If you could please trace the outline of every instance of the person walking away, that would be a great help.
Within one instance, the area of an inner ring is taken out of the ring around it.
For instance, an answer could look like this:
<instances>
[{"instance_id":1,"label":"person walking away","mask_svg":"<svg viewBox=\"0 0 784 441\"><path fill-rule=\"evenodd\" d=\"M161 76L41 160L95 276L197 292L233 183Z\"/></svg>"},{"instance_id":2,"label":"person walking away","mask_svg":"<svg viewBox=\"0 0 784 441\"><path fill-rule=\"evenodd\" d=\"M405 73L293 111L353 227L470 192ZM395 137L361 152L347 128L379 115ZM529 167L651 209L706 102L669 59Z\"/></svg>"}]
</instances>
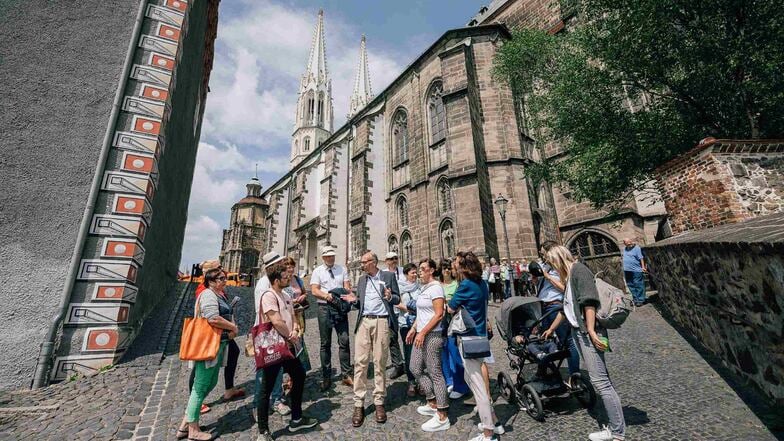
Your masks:
<instances>
[{"instance_id":1,"label":"person walking away","mask_svg":"<svg viewBox=\"0 0 784 441\"><path fill-rule=\"evenodd\" d=\"M406 343L414 345L411 357L411 369L424 392L427 403L417 408L417 412L421 415L432 417L421 426L423 431L432 432L448 430L450 426L448 415L449 407L446 384L443 376L441 358L444 345L444 337L442 333L442 319L444 315L444 308L445 296L440 282L434 277L439 275L436 263L431 259L427 258L420 261L419 271L420 279L423 283L422 290L416 301L417 316L414 325L406 338Z\"/></svg>"},{"instance_id":2,"label":"person walking away","mask_svg":"<svg viewBox=\"0 0 784 441\"><path fill-rule=\"evenodd\" d=\"M624 278L627 286L633 297L634 306L641 306L645 304L647 300L646 298L644 273L647 273L647 269L644 256L640 247L631 238L622 239L624 244L623 257L623 262Z\"/></svg>"},{"instance_id":3,"label":"person walking away","mask_svg":"<svg viewBox=\"0 0 784 441\"><path fill-rule=\"evenodd\" d=\"M283 372L281 371L272 388L270 396L271 402L271 406L279 415L284 416L289 415L291 411L290 407L284 402L284 398L282 386ZM268 277L265 272L257 283L254 290L254 300L256 309L260 303L262 294L272 288ZM266 254L262 257L262 268L265 269L276 263L280 262L285 258L273 251ZM264 370L258 369L255 376L255 387L254 406L258 406L259 393L261 389L261 385L264 381ZM254 325L259 325L259 315L256 314Z\"/></svg>"},{"instance_id":4,"label":"person walking away","mask_svg":"<svg viewBox=\"0 0 784 441\"><path fill-rule=\"evenodd\" d=\"M456 400L462 398L470 390L464 379L464 369L462 361L457 345L456 336L452 335L446 337L445 347L442 353L442 368L450 399ZM449 259L442 259L439 265L440 279L445 296L445 302L449 302L453 297L458 285L453 267L453 261ZM447 325L451 320L451 315L445 312L445 316L444 324Z\"/></svg>"},{"instance_id":5,"label":"person walking away","mask_svg":"<svg viewBox=\"0 0 784 441\"><path fill-rule=\"evenodd\" d=\"M291 377L292 386L289 395L291 402L291 420L288 427L289 432L294 432L316 426L318 421L303 415L302 408L302 400L305 378L305 371L299 359L295 357L263 368L264 376L257 401L257 418L259 433L258 441L274 441L269 429L269 406L271 391L281 369ZM294 354L301 338L301 331L294 319L293 303L290 297L283 293L283 288L290 286L291 272L282 260L267 266L265 270L272 288L262 293L260 305L257 310L258 319L259 323L271 323L274 328L289 344Z\"/></svg>"},{"instance_id":6,"label":"person walking away","mask_svg":"<svg viewBox=\"0 0 784 441\"><path fill-rule=\"evenodd\" d=\"M473 252L459 252L454 262L459 274L460 283L453 297L448 304L448 311L454 315L461 307L465 310L477 326L467 331L467 336L487 336L487 315L489 291L481 279L482 266L479 260ZM477 411L481 421L479 426L481 433L468 441L484 441L497 440L497 434L503 433L503 426L496 424L498 420L493 409L490 395L482 371L483 359L467 359L463 356L463 361L465 369L465 378L476 400Z\"/></svg>"},{"instance_id":7,"label":"person walking away","mask_svg":"<svg viewBox=\"0 0 784 441\"><path fill-rule=\"evenodd\" d=\"M588 435L591 441L616 441L625 439L625 422L621 402L608 373L605 358L605 352L609 346L602 339L607 337L606 330L598 328L596 320L596 309L600 307L599 295L594 280L594 275L589 268L575 259L566 247L555 245L545 253L545 258L559 273L561 280L566 280L563 309L553 325L541 335L546 340L565 317L572 329L572 335L593 387L600 395L606 410L610 426Z\"/></svg>"},{"instance_id":8,"label":"person walking away","mask_svg":"<svg viewBox=\"0 0 784 441\"><path fill-rule=\"evenodd\" d=\"M211 326L221 330L220 345L215 359L203 361L197 361L192 365L195 372L193 384L185 414L178 428L176 436L179 440L187 437L190 440L204 441L212 439L212 435L201 430L199 426L199 419L201 407L205 398L217 384L220 368L225 360L224 354L228 341L236 337L239 329L231 320L233 313L230 305L216 293L223 290L226 283L226 277L221 269L215 268L207 271L204 275L204 284L206 288L200 294L196 301L194 316L206 318Z\"/></svg>"},{"instance_id":9,"label":"person walking away","mask_svg":"<svg viewBox=\"0 0 784 441\"><path fill-rule=\"evenodd\" d=\"M357 281L357 295L349 294L342 297L345 301L353 303L359 310L355 327L354 410L352 421L353 427L360 427L364 421L364 401L367 394L367 370L371 357L375 367L386 366L387 356L389 349L389 332L398 332L398 325L392 306L400 303L400 293L395 275L377 268L378 260L376 253L368 252L361 257L361 264L364 272ZM378 371L374 377L373 401L375 406L375 419L377 423L385 423L387 418L385 408L386 386L386 376Z\"/></svg>"},{"instance_id":10,"label":"person walking away","mask_svg":"<svg viewBox=\"0 0 784 441\"><path fill-rule=\"evenodd\" d=\"M390 359L391 365L386 372L387 376L391 379L395 379L401 376L405 373L409 372L408 365L401 350L398 337L398 333L390 333ZM385 262L387 267L387 271L394 274L399 285L406 280L404 269L398 265L399 259L397 253L393 252L388 252L385 257ZM400 309L395 308L395 313L399 315ZM405 341L404 336L402 341Z\"/></svg>"},{"instance_id":11,"label":"person walking away","mask_svg":"<svg viewBox=\"0 0 784 441\"><path fill-rule=\"evenodd\" d=\"M488 283L490 283L490 291L492 294L493 302L502 302L502 290L501 271L501 267L497 263L496 258L491 258L490 270L490 274L489 278Z\"/></svg>"},{"instance_id":12,"label":"person walking away","mask_svg":"<svg viewBox=\"0 0 784 441\"><path fill-rule=\"evenodd\" d=\"M501 275L503 298L505 300L511 296L511 288L510 267L508 261L505 259L503 259L500 269L501 269Z\"/></svg>"},{"instance_id":13,"label":"person walking away","mask_svg":"<svg viewBox=\"0 0 784 441\"><path fill-rule=\"evenodd\" d=\"M344 316L333 319L334 314L329 304L336 301L330 291L337 288L343 288L348 291L352 290L348 274L345 268L335 263L336 249L331 246L325 246L322 250L322 259L324 263L315 269L310 280L312 295L317 298L320 341L320 358L322 369L321 391L326 391L331 386L332 372L332 336L333 328L338 337L339 354L342 382L345 386L353 387L353 371L351 367L351 355L348 328L348 317Z\"/></svg>"},{"instance_id":14,"label":"person walking away","mask_svg":"<svg viewBox=\"0 0 784 441\"><path fill-rule=\"evenodd\" d=\"M421 286L417 281L417 268L415 264L410 263L405 266L403 270L406 277L403 281L398 281L399 285L401 302L394 306L397 317L400 337L404 344L405 367L408 382L407 397L414 397L416 394L416 383L415 378L410 369L410 365L412 344L406 343L406 337L413 324L416 317L416 309L407 309L411 301L415 302L420 292Z\"/></svg>"}]
</instances>

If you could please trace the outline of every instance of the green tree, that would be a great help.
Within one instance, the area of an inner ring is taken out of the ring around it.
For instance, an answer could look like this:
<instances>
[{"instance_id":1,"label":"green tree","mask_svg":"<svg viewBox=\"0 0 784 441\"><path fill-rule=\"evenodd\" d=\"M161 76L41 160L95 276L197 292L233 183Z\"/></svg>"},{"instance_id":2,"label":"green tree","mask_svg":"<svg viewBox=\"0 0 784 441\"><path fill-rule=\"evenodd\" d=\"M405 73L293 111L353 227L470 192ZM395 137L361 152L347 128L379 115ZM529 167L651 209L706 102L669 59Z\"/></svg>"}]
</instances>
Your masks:
<instances>
[{"instance_id":1,"label":"green tree","mask_svg":"<svg viewBox=\"0 0 784 441\"><path fill-rule=\"evenodd\" d=\"M528 168L535 178L566 182L577 200L589 200L595 207L617 207L635 190L643 187L657 166L696 145L699 140L709 136L720 138L776 138L784 135L784 19L780 2L769 0L747 1L735 0L584 0L575 26L557 36L534 30L519 31L500 50L495 61L495 74L509 81L517 95L524 98L529 125L539 146L555 141L567 154Z\"/></svg>"}]
</instances>

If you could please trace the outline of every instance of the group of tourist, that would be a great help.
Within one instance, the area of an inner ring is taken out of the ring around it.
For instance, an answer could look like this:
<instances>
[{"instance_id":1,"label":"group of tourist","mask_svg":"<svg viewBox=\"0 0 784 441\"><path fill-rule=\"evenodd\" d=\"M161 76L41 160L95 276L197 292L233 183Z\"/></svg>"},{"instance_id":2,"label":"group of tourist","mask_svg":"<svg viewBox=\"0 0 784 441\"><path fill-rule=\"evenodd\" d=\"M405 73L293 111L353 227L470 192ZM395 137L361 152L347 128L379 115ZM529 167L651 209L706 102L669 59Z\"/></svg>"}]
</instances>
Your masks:
<instances>
[{"instance_id":1,"label":"group of tourist","mask_svg":"<svg viewBox=\"0 0 784 441\"><path fill-rule=\"evenodd\" d=\"M374 422L383 424L388 419L385 405L388 380L407 375L407 397L423 395L426 401L415 410L427 419L420 426L426 433L447 430L451 425L449 417L450 401L469 395L479 417L478 434L470 441L491 441L505 432L492 407L488 364L495 362L491 353L479 356L466 352L466 342L492 338L492 328L487 309L496 280L513 282L523 271L519 262L498 265L494 258L485 267L473 252L458 252L454 259L433 260L428 257L401 267L394 251L385 256L386 271L380 268L377 254L368 251L360 259L362 273L354 290L347 269L335 263L336 249L328 245L321 250L323 264L313 271L308 285L316 303L320 341L321 392L332 387L332 334L337 333L341 383L353 389L353 427L363 426L366 415L366 404L372 400ZM622 440L625 428L620 402L607 373L604 357L606 335L596 324L598 296L591 271L572 256L568 249L553 242L543 243L537 270L533 265L530 275L548 319L541 324L544 338L553 335L570 346L569 374L579 371L580 357L607 410L610 427L589 435L590 440ZM297 266L293 259L271 251L261 258L265 274L258 282L255 291L256 324L269 323L299 355L256 371L256 403L259 441L273 440L268 423L270 408L282 415L290 415L289 432L314 427L320 422L303 414L302 399L306 372L310 369L309 355L304 345L305 320L302 312L309 307L305 284L296 274ZM216 359L194 362L190 400L176 437L207 441L212 436L198 427L199 414L205 412L204 398L217 385L219 367L226 366L226 399L244 396L244 391L233 388L233 377L240 349L234 342L238 331L230 302L223 291L227 277L216 261L203 263L204 283L196 302L195 315L207 318L212 326L221 330L221 342ZM471 325L453 334L453 316ZM371 397L367 395L370 362L375 368ZM349 328L354 334L354 361L352 367ZM359 311L355 323L348 323L351 309Z\"/></svg>"}]
</instances>

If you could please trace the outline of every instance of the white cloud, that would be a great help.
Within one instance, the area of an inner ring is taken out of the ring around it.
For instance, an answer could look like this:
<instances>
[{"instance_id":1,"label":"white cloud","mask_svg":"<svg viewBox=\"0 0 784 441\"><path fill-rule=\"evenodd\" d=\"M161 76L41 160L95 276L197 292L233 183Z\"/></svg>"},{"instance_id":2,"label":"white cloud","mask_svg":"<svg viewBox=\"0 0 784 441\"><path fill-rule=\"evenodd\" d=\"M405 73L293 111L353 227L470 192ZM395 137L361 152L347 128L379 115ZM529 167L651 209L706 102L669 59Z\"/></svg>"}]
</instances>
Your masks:
<instances>
[{"instance_id":1,"label":"white cloud","mask_svg":"<svg viewBox=\"0 0 784 441\"><path fill-rule=\"evenodd\" d=\"M185 240L182 252L182 262L181 267L184 266L189 269L191 264L201 262L208 259L214 259L218 257L220 251L222 239L222 229L219 223L210 217L203 215L195 218L189 218L185 231Z\"/></svg>"}]
</instances>

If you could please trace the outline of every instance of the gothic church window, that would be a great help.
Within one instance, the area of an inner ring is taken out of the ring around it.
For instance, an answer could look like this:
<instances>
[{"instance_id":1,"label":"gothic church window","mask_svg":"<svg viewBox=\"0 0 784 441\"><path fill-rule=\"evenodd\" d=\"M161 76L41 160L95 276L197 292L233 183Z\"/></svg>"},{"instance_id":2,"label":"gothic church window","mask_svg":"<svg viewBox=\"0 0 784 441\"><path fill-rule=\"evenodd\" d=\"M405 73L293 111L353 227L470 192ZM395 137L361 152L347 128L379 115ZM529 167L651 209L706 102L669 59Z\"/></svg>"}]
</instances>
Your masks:
<instances>
[{"instance_id":1,"label":"gothic church window","mask_svg":"<svg viewBox=\"0 0 784 441\"><path fill-rule=\"evenodd\" d=\"M407 121L407 116L405 111L401 109L397 111L392 121L392 144L394 148L393 153L393 165L404 161L407 159L408 138Z\"/></svg>"},{"instance_id":2,"label":"gothic church window","mask_svg":"<svg viewBox=\"0 0 784 441\"><path fill-rule=\"evenodd\" d=\"M401 263L405 265L406 264L412 262L413 256L413 243L410 235L408 232L404 232L401 236L402 256Z\"/></svg>"},{"instance_id":3,"label":"gothic church window","mask_svg":"<svg viewBox=\"0 0 784 441\"><path fill-rule=\"evenodd\" d=\"M455 235L452 220L447 220L442 223L439 232L441 243L442 256L445 258L453 258L456 252Z\"/></svg>"},{"instance_id":4,"label":"gothic church window","mask_svg":"<svg viewBox=\"0 0 784 441\"><path fill-rule=\"evenodd\" d=\"M589 231L580 234L573 239L569 246L570 250L574 256L584 258L599 257L609 255L619 254L620 250L614 241L603 234L597 232Z\"/></svg>"},{"instance_id":5,"label":"gothic church window","mask_svg":"<svg viewBox=\"0 0 784 441\"><path fill-rule=\"evenodd\" d=\"M315 102L314 95L312 91L308 92L307 103L306 118L306 122L305 120L306 125L310 125L314 122Z\"/></svg>"},{"instance_id":6,"label":"gothic church window","mask_svg":"<svg viewBox=\"0 0 784 441\"><path fill-rule=\"evenodd\" d=\"M400 228L406 228L409 224L409 218L408 211L407 202L405 198L401 196L398 200L397 203L398 221Z\"/></svg>"},{"instance_id":7,"label":"gothic church window","mask_svg":"<svg viewBox=\"0 0 784 441\"><path fill-rule=\"evenodd\" d=\"M446 121L445 108L442 97L443 95L443 86L441 82L436 82L431 88L428 98L428 111L430 126L431 145L444 139L446 135Z\"/></svg>"},{"instance_id":8,"label":"gothic church window","mask_svg":"<svg viewBox=\"0 0 784 441\"><path fill-rule=\"evenodd\" d=\"M445 214L453 211L454 206L453 201L451 188L445 177L438 181L437 190L439 214Z\"/></svg>"},{"instance_id":9,"label":"gothic church window","mask_svg":"<svg viewBox=\"0 0 784 441\"><path fill-rule=\"evenodd\" d=\"M322 91L320 94L319 92L318 107L318 114L317 112L318 118L318 126L321 126L320 127L324 125L324 95Z\"/></svg>"},{"instance_id":10,"label":"gothic church window","mask_svg":"<svg viewBox=\"0 0 784 441\"><path fill-rule=\"evenodd\" d=\"M397 238L394 236L390 236L388 240L388 251L391 252L397 253L399 252L399 248Z\"/></svg>"},{"instance_id":11,"label":"gothic church window","mask_svg":"<svg viewBox=\"0 0 784 441\"><path fill-rule=\"evenodd\" d=\"M304 152L308 152L310 149L310 137L305 137L303 141L303 150Z\"/></svg>"}]
</instances>

